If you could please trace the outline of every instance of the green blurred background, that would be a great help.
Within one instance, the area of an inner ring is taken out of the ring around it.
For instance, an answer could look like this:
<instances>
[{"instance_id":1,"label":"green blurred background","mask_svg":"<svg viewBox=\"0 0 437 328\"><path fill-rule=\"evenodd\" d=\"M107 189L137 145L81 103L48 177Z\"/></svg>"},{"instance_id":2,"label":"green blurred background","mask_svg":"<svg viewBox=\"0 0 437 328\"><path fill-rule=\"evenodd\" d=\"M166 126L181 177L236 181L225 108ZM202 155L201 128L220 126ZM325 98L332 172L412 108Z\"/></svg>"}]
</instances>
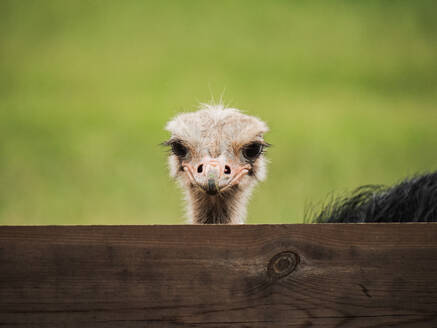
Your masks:
<instances>
[{"instance_id":1,"label":"green blurred background","mask_svg":"<svg viewBox=\"0 0 437 328\"><path fill-rule=\"evenodd\" d=\"M177 112L195 110L198 104L222 96L226 102L266 121L272 128L266 139L275 146L267 153L271 161L268 180L259 185L250 204L248 223L289 223L302 221L305 206L323 199L332 191L344 192L362 184L378 183L391 184L409 174L437 169L437 25L435 1L169 1L2 1L0 5L0 224L177 224L185 222L181 192L168 177L165 150L158 145L169 136L162 128Z\"/></svg>"}]
</instances>

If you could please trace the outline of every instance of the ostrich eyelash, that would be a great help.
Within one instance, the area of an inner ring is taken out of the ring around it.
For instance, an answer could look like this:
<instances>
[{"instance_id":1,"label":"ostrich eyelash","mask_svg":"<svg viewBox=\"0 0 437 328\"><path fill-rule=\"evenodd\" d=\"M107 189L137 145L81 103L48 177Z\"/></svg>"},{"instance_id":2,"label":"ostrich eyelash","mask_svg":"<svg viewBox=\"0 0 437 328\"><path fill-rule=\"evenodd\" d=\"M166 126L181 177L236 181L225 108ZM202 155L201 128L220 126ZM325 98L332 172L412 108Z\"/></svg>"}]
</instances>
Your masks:
<instances>
[{"instance_id":1,"label":"ostrich eyelash","mask_svg":"<svg viewBox=\"0 0 437 328\"><path fill-rule=\"evenodd\" d=\"M272 146L272 144L263 141L262 143L261 141L262 149L262 154L265 154L270 146L271 148Z\"/></svg>"},{"instance_id":2,"label":"ostrich eyelash","mask_svg":"<svg viewBox=\"0 0 437 328\"><path fill-rule=\"evenodd\" d=\"M185 146L183 141L178 139L171 139L169 140L164 142L163 144L164 146L168 146L170 147L169 152L170 153L178 157L182 158L186 156L188 152L189 151L187 146Z\"/></svg>"},{"instance_id":3,"label":"ostrich eyelash","mask_svg":"<svg viewBox=\"0 0 437 328\"><path fill-rule=\"evenodd\" d=\"M266 153L266 149L271 145L269 143L262 141L263 142L258 141L254 141L254 142L249 143L242 147L242 151L243 155L248 162L251 163L255 162L260 156Z\"/></svg>"}]
</instances>

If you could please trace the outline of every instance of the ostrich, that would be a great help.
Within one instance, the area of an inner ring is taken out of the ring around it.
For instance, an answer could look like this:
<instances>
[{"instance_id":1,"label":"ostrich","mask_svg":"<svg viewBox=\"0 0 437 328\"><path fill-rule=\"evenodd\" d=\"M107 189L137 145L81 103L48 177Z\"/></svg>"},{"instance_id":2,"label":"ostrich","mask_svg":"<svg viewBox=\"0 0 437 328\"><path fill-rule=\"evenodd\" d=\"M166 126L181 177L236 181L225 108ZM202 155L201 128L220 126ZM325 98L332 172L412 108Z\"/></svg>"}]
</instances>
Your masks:
<instances>
[{"instance_id":1,"label":"ostrich","mask_svg":"<svg viewBox=\"0 0 437 328\"><path fill-rule=\"evenodd\" d=\"M234 108L226 108L222 105L211 105L203 104L197 112L180 114L167 123L166 129L171 133L171 138L163 144L170 146L171 151L169 158L170 175L177 180L184 191L188 205L187 210L191 222L197 224L243 224L246 216L246 206L254 186L266 178L266 161L264 154L269 144L262 138L268 130L267 125L258 118L246 115ZM367 185L357 188L351 195L333 200L323 207L312 217L306 216L306 221L317 223L359 223L382 222L437 222L437 171L408 178L393 186L388 187Z\"/></svg>"},{"instance_id":2,"label":"ostrich","mask_svg":"<svg viewBox=\"0 0 437 328\"><path fill-rule=\"evenodd\" d=\"M253 189L258 182L264 180L266 176L266 160L264 156L265 151L269 145L263 137L268 130L267 124L255 117L243 114L238 109L228 108L221 104L216 105L202 104L198 111L180 114L167 123L166 128L171 134L170 139L163 144L170 146L169 165L170 175L177 180L184 192L187 203L187 213L191 222L195 224L243 224L246 217L246 206Z\"/></svg>"}]
</instances>

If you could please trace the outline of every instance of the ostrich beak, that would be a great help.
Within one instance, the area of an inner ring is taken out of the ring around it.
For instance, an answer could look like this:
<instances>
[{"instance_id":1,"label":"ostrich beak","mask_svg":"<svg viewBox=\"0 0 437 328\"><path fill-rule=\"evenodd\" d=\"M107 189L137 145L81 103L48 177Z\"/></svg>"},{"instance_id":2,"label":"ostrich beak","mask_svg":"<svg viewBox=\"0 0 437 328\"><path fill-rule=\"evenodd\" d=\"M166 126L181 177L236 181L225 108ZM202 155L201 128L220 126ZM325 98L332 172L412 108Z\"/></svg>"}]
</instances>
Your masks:
<instances>
[{"instance_id":1,"label":"ostrich beak","mask_svg":"<svg viewBox=\"0 0 437 328\"><path fill-rule=\"evenodd\" d=\"M222 179L223 174L222 174L224 169L223 168L218 161L213 161L211 160L205 164L205 173L207 181L206 186L206 188L202 188L210 195L214 195L217 194L220 188L220 183Z\"/></svg>"},{"instance_id":2,"label":"ostrich beak","mask_svg":"<svg viewBox=\"0 0 437 328\"><path fill-rule=\"evenodd\" d=\"M200 162L195 169L190 165L183 165L183 167L193 185L197 185L199 187L209 195L215 195L228 189L238 184L243 176L249 173L250 165L234 166L221 159L205 159Z\"/></svg>"}]
</instances>

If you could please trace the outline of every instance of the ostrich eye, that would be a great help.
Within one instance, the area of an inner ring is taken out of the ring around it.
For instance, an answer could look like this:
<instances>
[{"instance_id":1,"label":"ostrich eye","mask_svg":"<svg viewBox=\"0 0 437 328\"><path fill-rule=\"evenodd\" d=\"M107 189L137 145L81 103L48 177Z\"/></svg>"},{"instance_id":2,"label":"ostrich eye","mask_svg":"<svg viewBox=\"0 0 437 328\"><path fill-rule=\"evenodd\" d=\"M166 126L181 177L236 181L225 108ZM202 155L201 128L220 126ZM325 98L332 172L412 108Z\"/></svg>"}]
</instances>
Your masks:
<instances>
[{"instance_id":1,"label":"ostrich eye","mask_svg":"<svg viewBox=\"0 0 437 328\"><path fill-rule=\"evenodd\" d=\"M245 158L252 161L259 157L263 150L263 145L255 142L247 145L243 148L242 153Z\"/></svg>"},{"instance_id":2,"label":"ostrich eye","mask_svg":"<svg viewBox=\"0 0 437 328\"><path fill-rule=\"evenodd\" d=\"M188 151L188 150L182 143L178 142L173 142L171 145L172 151L176 156L180 157L184 157L187 155Z\"/></svg>"}]
</instances>

